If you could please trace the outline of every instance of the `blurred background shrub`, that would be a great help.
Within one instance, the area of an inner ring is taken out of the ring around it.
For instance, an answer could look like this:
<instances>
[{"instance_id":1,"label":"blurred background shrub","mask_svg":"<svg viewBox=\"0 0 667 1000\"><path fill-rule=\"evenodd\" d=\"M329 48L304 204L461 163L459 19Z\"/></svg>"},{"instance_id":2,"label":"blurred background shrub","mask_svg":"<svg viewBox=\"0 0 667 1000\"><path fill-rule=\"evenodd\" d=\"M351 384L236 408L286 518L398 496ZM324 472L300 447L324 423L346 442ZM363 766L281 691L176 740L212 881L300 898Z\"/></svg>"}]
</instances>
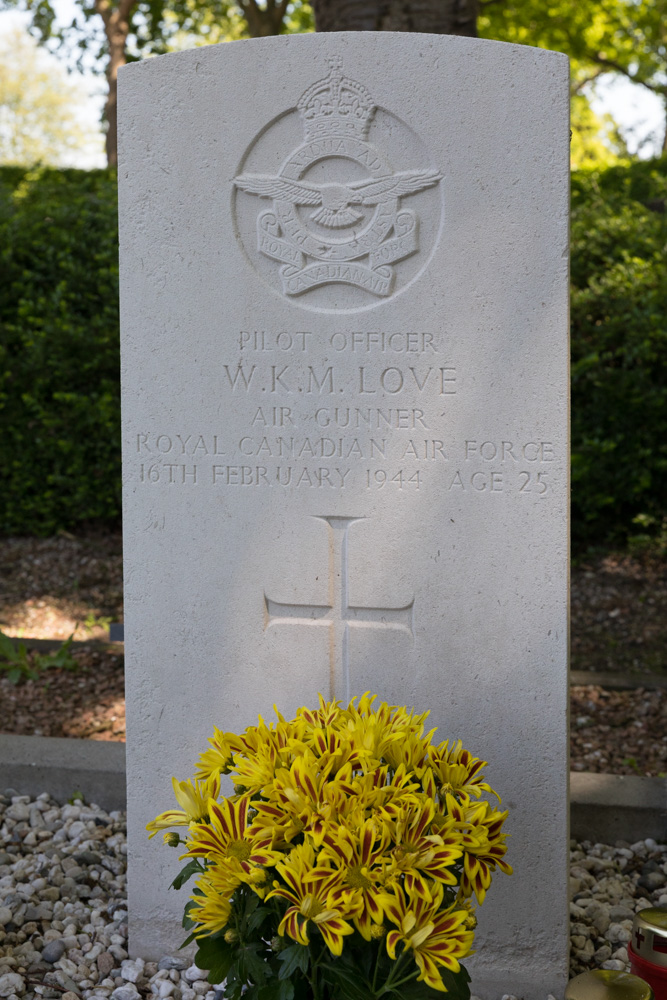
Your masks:
<instances>
[{"instance_id":1,"label":"blurred background shrub","mask_svg":"<svg viewBox=\"0 0 667 1000\"><path fill-rule=\"evenodd\" d=\"M667 511L667 269L664 262L667 245L667 158L575 172L572 183L571 275L572 397L572 527L575 550L592 545L625 544L631 536L659 534Z\"/></svg>"},{"instance_id":2,"label":"blurred background shrub","mask_svg":"<svg viewBox=\"0 0 667 1000\"><path fill-rule=\"evenodd\" d=\"M3 474L0 495L0 531L4 534L52 534L89 520L114 520L120 515L120 448L118 270L116 179L112 172L0 167L0 465Z\"/></svg>"}]
</instances>

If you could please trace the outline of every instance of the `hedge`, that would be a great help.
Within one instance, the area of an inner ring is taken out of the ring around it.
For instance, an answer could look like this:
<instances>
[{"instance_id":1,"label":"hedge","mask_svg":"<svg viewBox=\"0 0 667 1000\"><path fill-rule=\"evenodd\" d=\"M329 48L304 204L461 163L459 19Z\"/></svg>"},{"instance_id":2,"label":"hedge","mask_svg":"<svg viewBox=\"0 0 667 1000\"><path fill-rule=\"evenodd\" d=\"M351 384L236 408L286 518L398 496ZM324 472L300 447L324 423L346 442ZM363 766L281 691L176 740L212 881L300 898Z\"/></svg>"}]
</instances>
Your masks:
<instances>
[{"instance_id":1,"label":"hedge","mask_svg":"<svg viewBox=\"0 0 667 1000\"><path fill-rule=\"evenodd\" d=\"M42 170L33 172L0 167L0 456L4 483L0 495L0 534L50 534L91 520L116 521L120 513L120 466L116 175L107 171ZM625 544L638 522L658 527L667 514L667 275L664 258L667 235L667 159L576 172L572 186L572 424L573 538L576 550L591 545Z\"/></svg>"},{"instance_id":2,"label":"hedge","mask_svg":"<svg viewBox=\"0 0 667 1000\"><path fill-rule=\"evenodd\" d=\"M0 494L0 533L49 535L88 520L116 520L120 512L120 447L117 218L115 177L107 171L37 170L32 172L8 167L0 169L0 455L3 473Z\"/></svg>"},{"instance_id":3,"label":"hedge","mask_svg":"<svg viewBox=\"0 0 667 1000\"><path fill-rule=\"evenodd\" d=\"M637 521L658 528L667 514L667 271L664 260L667 243L667 157L660 160L598 170L578 170L572 182L571 299L572 368L572 525L574 546L624 544L630 535L638 533Z\"/></svg>"}]
</instances>

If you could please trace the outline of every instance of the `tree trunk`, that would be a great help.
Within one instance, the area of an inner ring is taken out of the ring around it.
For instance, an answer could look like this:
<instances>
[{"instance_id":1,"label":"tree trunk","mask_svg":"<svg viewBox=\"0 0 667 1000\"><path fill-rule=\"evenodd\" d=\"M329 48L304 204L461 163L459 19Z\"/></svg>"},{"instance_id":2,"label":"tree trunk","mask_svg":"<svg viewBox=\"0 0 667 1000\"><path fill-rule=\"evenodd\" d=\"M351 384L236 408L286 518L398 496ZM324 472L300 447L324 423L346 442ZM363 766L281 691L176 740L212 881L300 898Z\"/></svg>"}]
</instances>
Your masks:
<instances>
[{"instance_id":1,"label":"tree trunk","mask_svg":"<svg viewBox=\"0 0 667 1000\"><path fill-rule=\"evenodd\" d=\"M251 37L266 37L280 34L283 28L283 24L289 0L266 0L265 7L260 7L256 0L239 0L239 6L248 26L248 31Z\"/></svg>"},{"instance_id":2,"label":"tree trunk","mask_svg":"<svg viewBox=\"0 0 667 1000\"><path fill-rule=\"evenodd\" d=\"M117 81L118 71L126 62L126 45L129 32L129 14L135 0L121 0L117 8L113 10L109 0L96 0L96 9L103 19L109 52L109 59L106 71L108 86L108 92L104 110L104 118L107 122L106 145L107 164L116 167L118 160L117 145Z\"/></svg>"},{"instance_id":3,"label":"tree trunk","mask_svg":"<svg viewBox=\"0 0 667 1000\"><path fill-rule=\"evenodd\" d=\"M477 37L477 0L311 0L314 11L317 31L410 31L458 35Z\"/></svg>"}]
</instances>

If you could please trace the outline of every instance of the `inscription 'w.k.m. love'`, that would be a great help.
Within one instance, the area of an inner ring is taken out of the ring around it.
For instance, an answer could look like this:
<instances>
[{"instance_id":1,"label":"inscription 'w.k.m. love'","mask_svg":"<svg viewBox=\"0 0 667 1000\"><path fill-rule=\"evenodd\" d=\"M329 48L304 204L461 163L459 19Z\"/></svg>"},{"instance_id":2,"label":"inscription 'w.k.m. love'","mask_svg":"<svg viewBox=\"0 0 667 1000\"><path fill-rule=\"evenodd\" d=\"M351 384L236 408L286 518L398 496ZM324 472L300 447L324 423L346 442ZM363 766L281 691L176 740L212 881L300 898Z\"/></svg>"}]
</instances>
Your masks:
<instances>
[{"instance_id":1,"label":"inscription 'w.k.m. love'","mask_svg":"<svg viewBox=\"0 0 667 1000\"><path fill-rule=\"evenodd\" d=\"M352 692L350 672L350 628L358 627L399 629L413 637L414 596L406 605L398 607L366 606L351 605L349 597L349 569L348 550L350 525L365 518L333 516L317 516L318 520L324 521L328 529L329 556L328 567L328 603L324 605L276 602L264 593L265 629L280 625L312 625L329 628L330 697L349 701Z\"/></svg>"}]
</instances>

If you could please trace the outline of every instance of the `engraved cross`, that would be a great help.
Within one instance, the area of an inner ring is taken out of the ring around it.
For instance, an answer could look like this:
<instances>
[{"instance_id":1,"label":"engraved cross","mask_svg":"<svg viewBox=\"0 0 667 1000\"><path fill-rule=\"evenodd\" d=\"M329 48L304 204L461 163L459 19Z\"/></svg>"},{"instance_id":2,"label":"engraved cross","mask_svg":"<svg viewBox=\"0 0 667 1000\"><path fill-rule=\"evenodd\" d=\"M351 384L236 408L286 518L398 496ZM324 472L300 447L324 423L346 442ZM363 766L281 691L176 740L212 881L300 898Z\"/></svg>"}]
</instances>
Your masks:
<instances>
[{"instance_id":1,"label":"engraved cross","mask_svg":"<svg viewBox=\"0 0 667 1000\"><path fill-rule=\"evenodd\" d=\"M414 598L403 607L371 607L350 605L349 598L348 532L351 524L363 518L324 516L318 518L326 523L328 530L329 552L328 583L328 605L278 603L265 595L265 629L278 625L291 624L325 626L329 631L330 698L341 697L347 702L351 696L350 690L349 635L351 627L382 628L400 629L413 635L413 616Z\"/></svg>"}]
</instances>

